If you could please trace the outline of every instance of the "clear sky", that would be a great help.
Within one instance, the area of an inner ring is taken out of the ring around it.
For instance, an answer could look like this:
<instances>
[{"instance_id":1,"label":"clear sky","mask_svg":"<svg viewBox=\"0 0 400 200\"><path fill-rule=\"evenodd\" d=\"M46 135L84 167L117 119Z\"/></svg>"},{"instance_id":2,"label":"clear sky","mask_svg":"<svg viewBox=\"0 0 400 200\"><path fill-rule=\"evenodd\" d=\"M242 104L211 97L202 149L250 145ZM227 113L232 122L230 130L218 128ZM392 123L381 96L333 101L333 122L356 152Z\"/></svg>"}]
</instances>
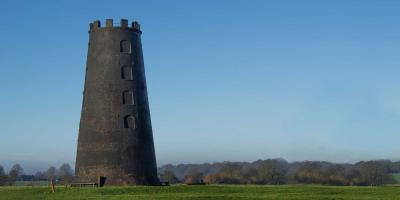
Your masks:
<instances>
[{"instance_id":1,"label":"clear sky","mask_svg":"<svg viewBox=\"0 0 400 200\"><path fill-rule=\"evenodd\" d=\"M188 1L28 1L7 0L0 3L0 92L0 163L8 168L13 163L18 162L31 170L44 169L51 165L59 165L63 162L74 164L76 151L87 49L89 22L98 19L103 20L107 18L137 20L142 24L142 37L149 96L158 165L170 163L196 163L222 161L247 161L281 157L290 161L301 160L323 160L339 162L352 162L368 159L398 159L400 150L400 1L377 0L293 1L228 1L196 0Z\"/></svg>"}]
</instances>

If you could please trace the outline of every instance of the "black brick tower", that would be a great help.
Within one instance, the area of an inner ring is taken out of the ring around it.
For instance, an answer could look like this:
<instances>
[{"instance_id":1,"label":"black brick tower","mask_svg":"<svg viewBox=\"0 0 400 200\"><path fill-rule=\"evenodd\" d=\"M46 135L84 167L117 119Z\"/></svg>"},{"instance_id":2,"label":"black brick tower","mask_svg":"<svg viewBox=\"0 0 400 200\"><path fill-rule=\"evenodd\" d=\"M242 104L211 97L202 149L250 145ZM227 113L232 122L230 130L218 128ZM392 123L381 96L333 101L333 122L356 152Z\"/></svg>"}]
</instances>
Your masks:
<instances>
[{"instance_id":1,"label":"black brick tower","mask_svg":"<svg viewBox=\"0 0 400 200\"><path fill-rule=\"evenodd\" d=\"M85 82L76 161L76 175L80 180L95 181L99 175L107 177L107 184L159 185L157 171L146 83L141 40L140 24L134 21L130 27L127 20L121 20L119 26L114 26L112 19L107 19L105 27L101 26L100 21L96 21L90 24L89 41Z\"/></svg>"}]
</instances>

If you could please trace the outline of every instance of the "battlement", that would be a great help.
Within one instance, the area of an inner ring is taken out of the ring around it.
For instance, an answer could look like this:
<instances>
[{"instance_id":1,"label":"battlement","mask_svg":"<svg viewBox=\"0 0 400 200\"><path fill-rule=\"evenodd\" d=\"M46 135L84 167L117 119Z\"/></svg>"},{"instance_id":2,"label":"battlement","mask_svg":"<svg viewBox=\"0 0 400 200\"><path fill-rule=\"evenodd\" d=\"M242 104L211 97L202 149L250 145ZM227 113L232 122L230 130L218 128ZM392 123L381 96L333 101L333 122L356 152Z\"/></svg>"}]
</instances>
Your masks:
<instances>
[{"instance_id":1,"label":"battlement","mask_svg":"<svg viewBox=\"0 0 400 200\"><path fill-rule=\"evenodd\" d=\"M133 21L130 27L127 19L121 19L119 23L115 23L114 24L113 19L106 19L105 22L105 26L103 25L102 27L102 24L100 20L97 20L91 23L90 24L90 30L96 29L109 28L123 28L135 30L140 32L140 25L137 21Z\"/></svg>"}]
</instances>

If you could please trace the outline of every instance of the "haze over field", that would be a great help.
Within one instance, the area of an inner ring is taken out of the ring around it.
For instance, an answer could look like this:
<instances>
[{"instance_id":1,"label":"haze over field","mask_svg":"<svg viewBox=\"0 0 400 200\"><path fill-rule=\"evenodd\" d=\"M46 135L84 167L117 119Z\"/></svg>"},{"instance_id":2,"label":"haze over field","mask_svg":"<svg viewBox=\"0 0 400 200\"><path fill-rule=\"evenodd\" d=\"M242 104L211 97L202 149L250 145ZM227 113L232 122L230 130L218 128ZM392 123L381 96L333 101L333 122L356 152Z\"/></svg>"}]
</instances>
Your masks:
<instances>
[{"instance_id":1,"label":"haze over field","mask_svg":"<svg viewBox=\"0 0 400 200\"><path fill-rule=\"evenodd\" d=\"M337 162L355 162L361 160L386 159L399 160L400 122L400 53L400 29L398 25L400 1L348 1L342 0L329 2L313 1L183 1L120 1L106 2L92 1L38 2L5 0L0 3L0 18L5 19L2 23L0 42L0 90L2 94L0 101L0 164L8 168L15 163L20 163L28 173L66 162L73 164L75 159L86 60L89 22L105 18L137 20L142 24L145 65L157 160L159 166L170 163L198 163L220 161L250 161L269 158L284 158L290 161L301 160L321 160Z\"/></svg>"}]
</instances>

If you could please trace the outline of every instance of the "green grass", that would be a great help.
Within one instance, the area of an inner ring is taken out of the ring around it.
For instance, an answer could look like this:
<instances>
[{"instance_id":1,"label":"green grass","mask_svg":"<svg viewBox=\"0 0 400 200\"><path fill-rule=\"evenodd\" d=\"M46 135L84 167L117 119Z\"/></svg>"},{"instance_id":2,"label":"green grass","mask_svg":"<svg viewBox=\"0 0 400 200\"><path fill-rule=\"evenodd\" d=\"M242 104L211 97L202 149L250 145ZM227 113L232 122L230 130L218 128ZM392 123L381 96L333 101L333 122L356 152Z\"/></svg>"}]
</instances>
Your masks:
<instances>
[{"instance_id":1,"label":"green grass","mask_svg":"<svg viewBox=\"0 0 400 200\"><path fill-rule=\"evenodd\" d=\"M400 199L400 187L395 185L378 187L340 187L312 185L295 185L273 186L235 185L216 185L196 186L175 185L167 187L126 186L120 187L88 188L74 188L56 187L56 193L50 193L49 189L45 187L0 187L0 199L16 199L20 200L25 199L66 199L70 200L77 199L94 199L92 200L105 199L160 199L170 200L179 199L211 199L215 200L222 199L272 199L299 200L322 199L326 200L341 199L348 199L359 200L363 199L374 200L383 200Z\"/></svg>"}]
</instances>

